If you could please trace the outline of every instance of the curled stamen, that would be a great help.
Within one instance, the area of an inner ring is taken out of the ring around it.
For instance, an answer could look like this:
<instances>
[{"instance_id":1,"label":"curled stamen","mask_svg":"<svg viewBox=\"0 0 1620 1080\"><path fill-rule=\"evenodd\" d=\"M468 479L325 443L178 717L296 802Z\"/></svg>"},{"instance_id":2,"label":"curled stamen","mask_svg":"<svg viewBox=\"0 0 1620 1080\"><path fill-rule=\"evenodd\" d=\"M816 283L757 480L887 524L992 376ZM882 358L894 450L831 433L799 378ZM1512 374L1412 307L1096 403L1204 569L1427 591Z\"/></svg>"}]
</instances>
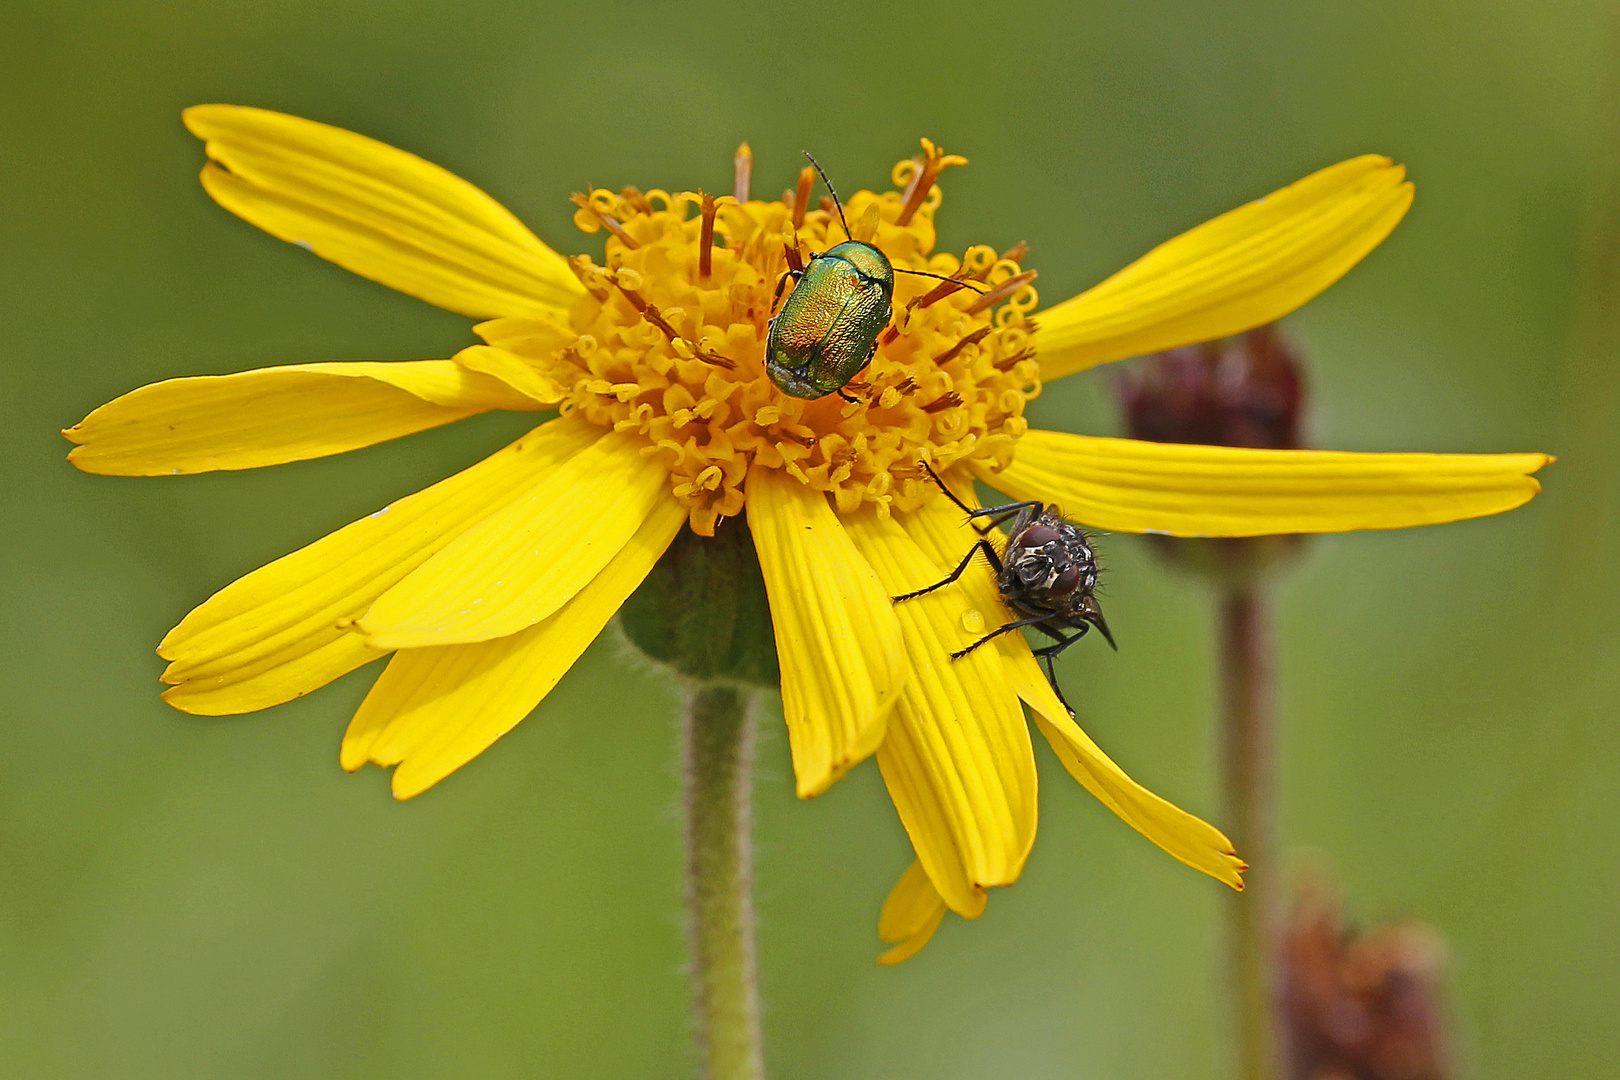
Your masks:
<instances>
[{"instance_id":1,"label":"curled stamen","mask_svg":"<svg viewBox=\"0 0 1620 1080\"><path fill-rule=\"evenodd\" d=\"M568 259L569 267L590 295L600 302L605 302L609 295L607 291L599 287L598 281L599 277L598 270L588 257L582 254L573 256Z\"/></svg>"},{"instance_id":2,"label":"curled stamen","mask_svg":"<svg viewBox=\"0 0 1620 1080\"><path fill-rule=\"evenodd\" d=\"M634 250L641 246L622 226L614 217L596 206L586 194L575 193L569 198L583 210L591 214L629 249Z\"/></svg>"},{"instance_id":3,"label":"curled stamen","mask_svg":"<svg viewBox=\"0 0 1620 1080\"><path fill-rule=\"evenodd\" d=\"M930 140L923 138L921 142L923 153L913 160L915 166L904 197L904 204L895 224L903 227L909 223L928 195L940 173L949 165L967 164L967 159L959 155L947 155Z\"/></svg>"},{"instance_id":4,"label":"curled stamen","mask_svg":"<svg viewBox=\"0 0 1620 1080\"><path fill-rule=\"evenodd\" d=\"M749 145L745 140L738 148L734 156L734 181L733 196L739 204L749 202L753 156Z\"/></svg>"},{"instance_id":5,"label":"curled stamen","mask_svg":"<svg viewBox=\"0 0 1620 1080\"><path fill-rule=\"evenodd\" d=\"M1013 276L986 292L978 298L964 310L964 314L972 315L987 309L1013 293L1021 287L1036 278L1039 273L1035 270L1029 270Z\"/></svg>"},{"instance_id":6,"label":"curled stamen","mask_svg":"<svg viewBox=\"0 0 1620 1080\"><path fill-rule=\"evenodd\" d=\"M808 208L809 197L816 175L813 167L805 166L800 171L795 192L792 201L792 212L791 221L793 226L796 230L803 225L805 214Z\"/></svg>"}]
</instances>

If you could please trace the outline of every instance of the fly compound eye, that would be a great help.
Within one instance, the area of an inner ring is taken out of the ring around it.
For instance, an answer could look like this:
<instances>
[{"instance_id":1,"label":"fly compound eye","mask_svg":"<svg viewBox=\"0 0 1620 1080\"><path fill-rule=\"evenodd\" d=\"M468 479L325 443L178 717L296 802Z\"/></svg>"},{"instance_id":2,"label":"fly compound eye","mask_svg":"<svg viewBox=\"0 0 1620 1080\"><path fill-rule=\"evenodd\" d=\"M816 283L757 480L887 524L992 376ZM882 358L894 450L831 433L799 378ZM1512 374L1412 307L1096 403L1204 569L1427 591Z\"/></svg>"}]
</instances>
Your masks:
<instances>
[{"instance_id":1,"label":"fly compound eye","mask_svg":"<svg viewBox=\"0 0 1620 1080\"><path fill-rule=\"evenodd\" d=\"M1079 568L1071 565L1059 573L1048 590L1050 595L1055 598L1061 598L1072 594L1081 582L1081 572Z\"/></svg>"},{"instance_id":2,"label":"fly compound eye","mask_svg":"<svg viewBox=\"0 0 1620 1080\"><path fill-rule=\"evenodd\" d=\"M1025 548L1040 548L1061 538L1059 531L1044 525L1033 525L1025 530L1018 538L1018 545Z\"/></svg>"}]
</instances>

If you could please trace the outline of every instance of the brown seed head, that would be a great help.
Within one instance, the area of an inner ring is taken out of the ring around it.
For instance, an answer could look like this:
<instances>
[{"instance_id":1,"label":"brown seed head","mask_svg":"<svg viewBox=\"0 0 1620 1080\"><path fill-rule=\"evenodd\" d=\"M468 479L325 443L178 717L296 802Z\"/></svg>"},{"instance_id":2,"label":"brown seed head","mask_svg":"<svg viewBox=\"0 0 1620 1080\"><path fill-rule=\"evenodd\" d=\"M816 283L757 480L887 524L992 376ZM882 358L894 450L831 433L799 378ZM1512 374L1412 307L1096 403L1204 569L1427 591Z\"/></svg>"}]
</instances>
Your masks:
<instances>
[{"instance_id":1,"label":"brown seed head","mask_svg":"<svg viewBox=\"0 0 1620 1080\"><path fill-rule=\"evenodd\" d=\"M1131 437L1150 441L1266 448L1296 448L1301 445L1300 420L1305 392L1303 375L1295 352L1271 324L1232 338L1175 349L1149 356L1135 372L1120 380L1119 391Z\"/></svg>"}]
</instances>

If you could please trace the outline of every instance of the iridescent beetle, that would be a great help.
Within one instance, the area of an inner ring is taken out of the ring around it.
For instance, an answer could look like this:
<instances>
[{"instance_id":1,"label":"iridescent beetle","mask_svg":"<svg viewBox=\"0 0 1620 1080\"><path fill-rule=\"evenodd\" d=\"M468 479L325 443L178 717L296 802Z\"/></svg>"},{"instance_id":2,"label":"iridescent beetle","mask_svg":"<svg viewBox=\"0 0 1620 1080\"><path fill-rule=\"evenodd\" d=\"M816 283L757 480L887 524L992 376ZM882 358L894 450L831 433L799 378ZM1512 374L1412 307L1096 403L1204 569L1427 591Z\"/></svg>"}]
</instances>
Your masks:
<instances>
[{"instance_id":1,"label":"iridescent beetle","mask_svg":"<svg viewBox=\"0 0 1620 1080\"><path fill-rule=\"evenodd\" d=\"M856 401L841 389L870 363L877 349L877 339L892 316L893 275L897 272L955 282L979 292L977 287L960 279L914 270L894 268L881 250L871 244L850 238L821 253L812 253L804 269L789 269L777 284L776 300L790 278L795 287L769 323L765 365L772 382L790 396L812 399L836 392L850 401ZM847 237L852 236L840 200L819 163L805 152L832 196Z\"/></svg>"},{"instance_id":2,"label":"iridescent beetle","mask_svg":"<svg viewBox=\"0 0 1620 1080\"><path fill-rule=\"evenodd\" d=\"M1085 534L1052 506L1033 500L973 509L964 504L937 476L927 462L919 462L942 491L972 519L986 519L985 524L973 526L981 535L954 570L940 581L925 588L893 598L896 603L927 594L956 581L981 551L994 571L1001 599L1018 616L952 655L957 660L1004 633L1031 626L1055 641L1033 652L1043 661L1051 686L1065 707L1069 707L1058 685L1053 664L1056 656L1095 627L1117 652L1117 647L1094 595L1098 579L1096 556ZM998 553L984 533L1012 517L1005 552Z\"/></svg>"}]
</instances>

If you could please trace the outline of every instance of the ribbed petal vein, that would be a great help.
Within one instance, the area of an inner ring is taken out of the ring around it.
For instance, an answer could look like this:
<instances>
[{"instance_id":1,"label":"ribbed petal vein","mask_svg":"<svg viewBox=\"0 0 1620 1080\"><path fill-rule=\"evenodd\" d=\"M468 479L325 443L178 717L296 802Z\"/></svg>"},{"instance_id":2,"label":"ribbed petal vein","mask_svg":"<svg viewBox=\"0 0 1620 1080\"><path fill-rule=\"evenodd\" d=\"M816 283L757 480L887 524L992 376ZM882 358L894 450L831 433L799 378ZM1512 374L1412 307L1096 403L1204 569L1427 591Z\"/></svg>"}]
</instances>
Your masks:
<instances>
[{"instance_id":1,"label":"ribbed petal vein","mask_svg":"<svg viewBox=\"0 0 1620 1080\"><path fill-rule=\"evenodd\" d=\"M999 652L986 646L956 661L949 654L975 639L963 622L970 605L955 585L895 605L911 671L877 754L882 774L920 862L949 906L965 916L982 911L982 889L1016 880L1034 838L1036 823L1036 778L1032 748L1017 697L1006 681ZM898 523L868 508L843 519L848 533L892 596L937 582L944 571L912 541Z\"/></svg>"},{"instance_id":2,"label":"ribbed petal vein","mask_svg":"<svg viewBox=\"0 0 1620 1080\"><path fill-rule=\"evenodd\" d=\"M422 792L480 753L527 716L560 679L649 572L686 519L686 511L667 491L628 543L594 579L552 616L518 633L489 641L398 651L355 714L342 744L342 766L352 771L369 760L381 765L398 765L391 782L395 797L403 799Z\"/></svg>"},{"instance_id":3,"label":"ribbed petal vein","mask_svg":"<svg viewBox=\"0 0 1620 1080\"><path fill-rule=\"evenodd\" d=\"M351 271L444 308L478 318L563 311L583 290L564 261L483 190L412 154L346 130L266 110L228 105L201 105L184 111L186 127L205 141L210 162L201 173L204 187L221 205L277 237L301 245Z\"/></svg>"},{"instance_id":4,"label":"ribbed petal vein","mask_svg":"<svg viewBox=\"0 0 1620 1080\"><path fill-rule=\"evenodd\" d=\"M1094 528L1125 532L1155 532L1178 536L1240 536L1408 527L1457 520L1505 511L1528 501L1541 487L1531 474L1553 459L1540 453L1490 454L1369 453L1303 450L1269 450L1159 443L1031 430L1020 442L1014 462L999 473L981 472L980 478L1016 499L1042 499L1058 503L1066 515Z\"/></svg>"},{"instance_id":5,"label":"ribbed petal vein","mask_svg":"<svg viewBox=\"0 0 1620 1080\"><path fill-rule=\"evenodd\" d=\"M266 368L225 375L172 379L144 386L101 406L63 434L77 445L68 460L85 472L114 475L165 475L258 467L340 453L440 425L489 409L537 409L541 405L500 380L447 359L400 362L332 362Z\"/></svg>"},{"instance_id":6,"label":"ribbed petal vein","mask_svg":"<svg viewBox=\"0 0 1620 1080\"><path fill-rule=\"evenodd\" d=\"M928 942L939 925L947 909L944 901L917 860L902 875L885 901L879 917L879 935L882 940L899 943L879 956L877 963L883 965L897 964L914 955Z\"/></svg>"},{"instance_id":7,"label":"ribbed petal vein","mask_svg":"<svg viewBox=\"0 0 1620 1080\"><path fill-rule=\"evenodd\" d=\"M162 678L175 686L163 695L172 704L188 712L216 715L262 708L303 694L384 653L347 627L385 591L474 524L496 512L601 437L599 428L572 417L548 422L487 459L423 491L404 498L235 581L194 610L160 643L159 654L172 662Z\"/></svg>"},{"instance_id":8,"label":"ribbed petal vein","mask_svg":"<svg viewBox=\"0 0 1620 1080\"><path fill-rule=\"evenodd\" d=\"M1379 155L1363 155L1326 168L1167 241L1097 286L1037 314L1036 344L1043 378L1049 380L1107 361L1221 337L1269 322L1297 308L1338 279L1384 239L1404 215L1412 200L1412 185L1404 180L1404 168Z\"/></svg>"},{"instance_id":9,"label":"ribbed petal vein","mask_svg":"<svg viewBox=\"0 0 1620 1080\"><path fill-rule=\"evenodd\" d=\"M879 577L857 550L824 495L780 471L755 467L748 477L747 514L769 600L781 674L783 704L799 797L818 795L851 766L872 753L883 738L885 719L907 675L900 624Z\"/></svg>"},{"instance_id":10,"label":"ribbed petal vein","mask_svg":"<svg viewBox=\"0 0 1620 1080\"><path fill-rule=\"evenodd\" d=\"M357 623L377 648L412 648L487 640L516 633L551 615L597 575L637 532L667 489L666 470L642 452L646 444L628 433L606 433L480 523L475 524L385 592Z\"/></svg>"}]
</instances>

